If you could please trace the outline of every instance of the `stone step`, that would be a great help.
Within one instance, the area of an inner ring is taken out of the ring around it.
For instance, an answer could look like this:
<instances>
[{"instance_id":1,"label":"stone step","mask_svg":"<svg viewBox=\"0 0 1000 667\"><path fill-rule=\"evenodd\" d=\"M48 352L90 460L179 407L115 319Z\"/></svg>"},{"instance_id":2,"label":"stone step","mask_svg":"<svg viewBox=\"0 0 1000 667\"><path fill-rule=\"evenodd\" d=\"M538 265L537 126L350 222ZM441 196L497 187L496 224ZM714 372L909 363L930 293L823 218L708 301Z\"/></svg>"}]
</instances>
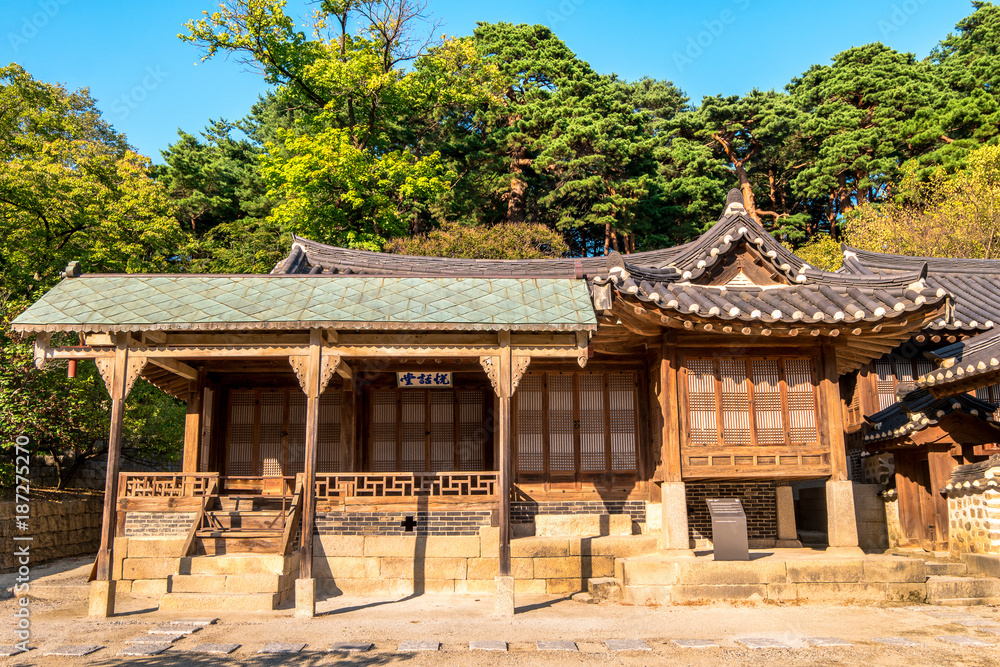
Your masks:
<instances>
[{"instance_id":1,"label":"stone step","mask_svg":"<svg viewBox=\"0 0 1000 667\"><path fill-rule=\"evenodd\" d=\"M160 598L159 610L166 611L271 611L278 608L283 602L291 597L292 592L287 591L279 593L234 594L224 593L219 594L199 593L167 593Z\"/></svg>"},{"instance_id":2,"label":"stone step","mask_svg":"<svg viewBox=\"0 0 1000 667\"><path fill-rule=\"evenodd\" d=\"M216 574L230 575L235 574L288 574L298 570L298 553L287 557L275 554L260 554L244 553L227 555L189 557L180 559L179 573L183 575Z\"/></svg>"},{"instance_id":3,"label":"stone step","mask_svg":"<svg viewBox=\"0 0 1000 667\"><path fill-rule=\"evenodd\" d=\"M925 570L928 575L957 576L966 575L968 571L968 566L964 563L927 561L925 564Z\"/></svg>"},{"instance_id":4,"label":"stone step","mask_svg":"<svg viewBox=\"0 0 1000 667\"><path fill-rule=\"evenodd\" d=\"M622 597L622 585L619 579L612 577L588 578L588 584L587 593L595 603L609 602L607 603L617 603L621 601Z\"/></svg>"},{"instance_id":5,"label":"stone step","mask_svg":"<svg viewBox=\"0 0 1000 667\"><path fill-rule=\"evenodd\" d=\"M1000 580L989 577L963 577L934 575L927 578L927 602L931 604L953 604L961 607L961 602L948 602L980 599L979 604L992 604L991 600L1000 599Z\"/></svg>"},{"instance_id":6,"label":"stone step","mask_svg":"<svg viewBox=\"0 0 1000 667\"><path fill-rule=\"evenodd\" d=\"M598 601L591 596L588 592L581 591L571 595L570 598L575 601L586 604L598 604Z\"/></svg>"},{"instance_id":7,"label":"stone step","mask_svg":"<svg viewBox=\"0 0 1000 667\"><path fill-rule=\"evenodd\" d=\"M214 594L218 593L241 594L278 593L294 585L294 575L264 574L217 574L215 575L173 575L168 577L167 586L168 593L207 593Z\"/></svg>"},{"instance_id":8,"label":"stone step","mask_svg":"<svg viewBox=\"0 0 1000 667\"><path fill-rule=\"evenodd\" d=\"M633 521L630 515L592 514L540 514L535 516L535 535L539 537L562 536L629 536L633 534Z\"/></svg>"}]
</instances>

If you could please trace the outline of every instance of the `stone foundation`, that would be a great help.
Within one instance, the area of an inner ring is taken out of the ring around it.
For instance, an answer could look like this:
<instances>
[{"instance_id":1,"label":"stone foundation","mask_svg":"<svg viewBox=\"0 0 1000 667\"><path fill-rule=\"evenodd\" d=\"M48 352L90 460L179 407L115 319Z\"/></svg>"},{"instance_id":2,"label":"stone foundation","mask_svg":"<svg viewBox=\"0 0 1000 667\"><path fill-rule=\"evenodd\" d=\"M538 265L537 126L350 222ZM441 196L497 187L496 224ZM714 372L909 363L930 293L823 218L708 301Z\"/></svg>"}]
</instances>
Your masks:
<instances>
[{"instance_id":1,"label":"stone foundation","mask_svg":"<svg viewBox=\"0 0 1000 667\"><path fill-rule=\"evenodd\" d=\"M67 494L63 500L30 500L29 530L25 532L17 530L13 518L18 514L15 509L16 502L0 502L0 514L5 520L0 523L0 543L7 545L17 544L11 539L14 535L34 537L29 544L31 565L58 558L94 554L99 549L103 499L100 495L81 495ZM18 565L13 546L0 553L0 572L14 570Z\"/></svg>"},{"instance_id":2,"label":"stone foundation","mask_svg":"<svg viewBox=\"0 0 1000 667\"><path fill-rule=\"evenodd\" d=\"M980 463L958 466L953 470L951 480L945 489L948 497L950 544L952 554L1000 554L1000 455L996 455Z\"/></svg>"},{"instance_id":3,"label":"stone foundation","mask_svg":"<svg viewBox=\"0 0 1000 667\"><path fill-rule=\"evenodd\" d=\"M317 592L321 597L345 595L402 597L418 592L495 594L498 571L498 528L483 527L477 536L448 537L436 536L345 536L323 535L316 539L312 575L317 578ZM613 576L615 558L653 553L657 548L658 536L633 535L596 537L525 537L511 541L512 565L516 592L520 594L550 594L567 595L585 590L588 578Z\"/></svg>"},{"instance_id":4,"label":"stone foundation","mask_svg":"<svg viewBox=\"0 0 1000 667\"><path fill-rule=\"evenodd\" d=\"M887 530L886 505L879 496L879 484L859 484L855 483L853 487L855 511L857 523L858 545L862 549L872 551L883 551L889 548L889 540Z\"/></svg>"},{"instance_id":5,"label":"stone foundation","mask_svg":"<svg viewBox=\"0 0 1000 667\"><path fill-rule=\"evenodd\" d=\"M896 548L900 546L902 542L902 529L899 518L898 497L897 493L895 489L891 489L882 493L881 496L884 506L886 525L887 539L889 548Z\"/></svg>"},{"instance_id":6,"label":"stone foundation","mask_svg":"<svg viewBox=\"0 0 1000 667\"><path fill-rule=\"evenodd\" d=\"M443 511L407 511L388 512L378 511L318 511L316 517L316 530L318 535L338 535L353 536L376 535L400 535L477 536L481 527L492 525L492 512L488 510L463 510Z\"/></svg>"}]
</instances>

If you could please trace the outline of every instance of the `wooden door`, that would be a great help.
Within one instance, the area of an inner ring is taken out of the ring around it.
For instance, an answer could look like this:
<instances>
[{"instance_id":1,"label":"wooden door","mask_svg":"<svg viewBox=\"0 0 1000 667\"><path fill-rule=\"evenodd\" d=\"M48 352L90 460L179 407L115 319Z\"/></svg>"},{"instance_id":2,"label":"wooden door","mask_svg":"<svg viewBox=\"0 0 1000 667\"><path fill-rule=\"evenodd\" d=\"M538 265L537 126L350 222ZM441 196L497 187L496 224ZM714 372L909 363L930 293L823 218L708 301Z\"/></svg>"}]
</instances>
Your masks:
<instances>
[{"instance_id":1,"label":"wooden door","mask_svg":"<svg viewBox=\"0 0 1000 667\"><path fill-rule=\"evenodd\" d=\"M895 452L894 457L895 461L900 525L905 543L930 550L947 548L949 535L947 501L939 491L948 481L954 461L948 452L935 452L917 451L913 452Z\"/></svg>"}]
</instances>

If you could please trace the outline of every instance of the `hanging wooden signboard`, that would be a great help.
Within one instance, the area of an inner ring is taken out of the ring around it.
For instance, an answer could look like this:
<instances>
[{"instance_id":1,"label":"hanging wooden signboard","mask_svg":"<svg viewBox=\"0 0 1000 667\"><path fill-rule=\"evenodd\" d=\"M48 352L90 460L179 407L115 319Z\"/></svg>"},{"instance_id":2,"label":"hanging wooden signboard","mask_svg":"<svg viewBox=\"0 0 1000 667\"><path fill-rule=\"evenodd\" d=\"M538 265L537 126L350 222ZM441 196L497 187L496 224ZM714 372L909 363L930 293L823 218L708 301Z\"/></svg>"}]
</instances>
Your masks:
<instances>
[{"instance_id":1,"label":"hanging wooden signboard","mask_svg":"<svg viewBox=\"0 0 1000 667\"><path fill-rule=\"evenodd\" d=\"M452 376L452 372L417 372L407 371L405 372L397 372L397 386L400 388L449 388L453 387Z\"/></svg>"}]
</instances>

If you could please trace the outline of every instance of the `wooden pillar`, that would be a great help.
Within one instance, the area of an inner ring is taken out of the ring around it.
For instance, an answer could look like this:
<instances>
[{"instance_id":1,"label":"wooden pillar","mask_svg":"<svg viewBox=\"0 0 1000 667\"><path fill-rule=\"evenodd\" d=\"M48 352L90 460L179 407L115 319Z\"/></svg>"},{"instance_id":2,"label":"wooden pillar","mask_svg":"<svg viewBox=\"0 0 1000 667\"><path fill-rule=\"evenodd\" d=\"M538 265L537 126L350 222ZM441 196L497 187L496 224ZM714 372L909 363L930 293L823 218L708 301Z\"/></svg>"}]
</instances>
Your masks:
<instances>
[{"instance_id":1,"label":"wooden pillar","mask_svg":"<svg viewBox=\"0 0 1000 667\"><path fill-rule=\"evenodd\" d=\"M109 436L105 491L103 505L101 537L97 560L96 580L110 582L112 574L112 552L115 525L123 425L126 392L126 378L128 366L128 334L115 334L115 352L110 390L112 405Z\"/></svg>"},{"instance_id":2,"label":"wooden pillar","mask_svg":"<svg viewBox=\"0 0 1000 667\"><path fill-rule=\"evenodd\" d=\"M660 407L662 428L660 440L662 449L661 454L664 482L680 482L682 478L682 469L679 408L678 399L678 362L676 350L676 333L668 332L663 336L662 353L660 359L658 384L659 390L658 399Z\"/></svg>"},{"instance_id":3,"label":"wooden pillar","mask_svg":"<svg viewBox=\"0 0 1000 667\"><path fill-rule=\"evenodd\" d=\"M511 478L512 468L511 437L511 397L512 393L510 332L504 331L499 334L500 345L498 387L499 408L498 417L499 463L498 467L499 477L499 577L511 577L510 514Z\"/></svg>"},{"instance_id":4,"label":"wooden pillar","mask_svg":"<svg viewBox=\"0 0 1000 667\"><path fill-rule=\"evenodd\" d=\"M112 400L112 408L109 433L105 490L100 541L95 571L95 580L91 584L89 611L90 616L108 617L114 615L115 597L115 584L113 580L114 540L117 521L117 502L125 402L134 381L138 376L146 362L145 358L129 358L129 335L124 333L115 334L115 351L113 360L98 359L97 364Z\"/></svg>"},{"instance_id":5,"label":"wooden pillar","mask_svg":"<svg viewBox=\"0 0 1000 667\"><path fill-rule=\"evenodd\" d=\"M840 395L836 348L831 344L825 343L821 350L819 387L820 407L820 439L829 448L831 465L831 481L849 481L849 468L847 462L842 401Z\"/></svg>"},{"instance_id":6,"label":"wooden pillar","mask_svg":"<svg viewBox=\"0 0 1000 667\"><path fill-rule=\"evenodd\" d=\"M318 429L322 343L322 331L312 330L310 334L310 345L307 364L305 370L305 391L307 398L305 441L302 527L300 558L300 579L312 579L313 530L315 517L315 483L317 459Z\"/></svg>"},{"instance_id":7,"label":"wooden pillar","mask_svg":"<svg viewBox=\"0 0 1000 667\"><path fill-rule=\"evenodd\" d=\"M198 471L198 464L200 457L202 410L203 406L202 401L203 389L200 381L190 380L186 409L182 469L183 473L194 473Z\"/></svg>"}]
</instances>

